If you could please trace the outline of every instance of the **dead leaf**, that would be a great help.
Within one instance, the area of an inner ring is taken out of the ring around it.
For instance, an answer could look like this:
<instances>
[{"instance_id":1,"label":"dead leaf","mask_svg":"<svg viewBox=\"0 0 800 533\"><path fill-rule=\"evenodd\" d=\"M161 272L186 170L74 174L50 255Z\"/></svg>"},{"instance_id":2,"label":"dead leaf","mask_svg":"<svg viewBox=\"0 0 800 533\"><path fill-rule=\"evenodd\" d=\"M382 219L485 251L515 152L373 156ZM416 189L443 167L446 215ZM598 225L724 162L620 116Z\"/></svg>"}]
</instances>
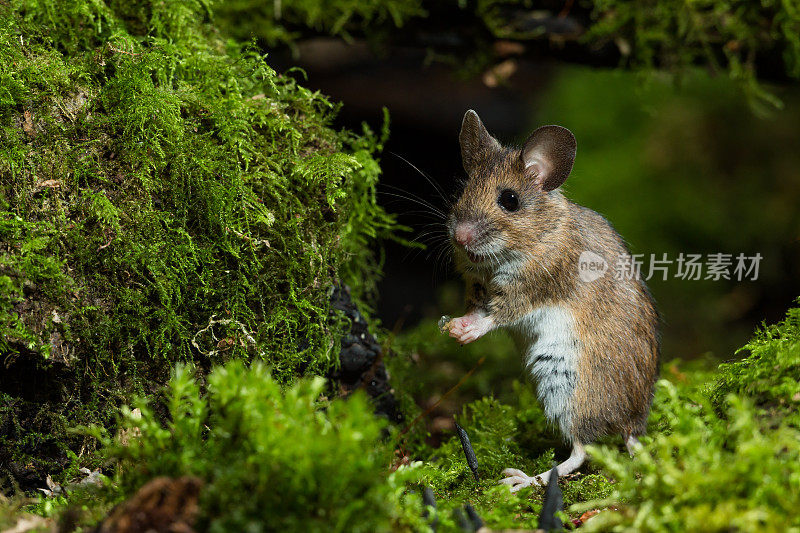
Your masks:
<instances>
[{"instance_id":1,"label":"dead leaf","mask_svg":"<svg viewBox=\"0 0 800 533\"><path fill-rule=\"evenodd\" d=\"M217 344L217 348L224 351L225 350L230 349L230 347L235 343L234 339L230 338L225 338L220 340Z\"/></svg>"},{"instance_id":2,"label":"dead leaf","mask_svg":"<svg viewBox=\"0 0 800 533\"><path fill-rule=\"evenodd\" d=\"M593 509L582 514L579 518L579 520L583 523L584 523L591 518L595 516L601 512L599 509Z\"/></svg>"},{"instance_id":3,"label":"dead leaf","mask_svg":"<svg viewBox=\"0 0 800 533\"><path fill-rule=\"evenodd\" d=\"M37 185L38 188L60 188L62 184L60 180L50 179L51 180L46 180L42 182Z\"/></svg>"},{"instance_id":4,"label":"dead leaf","mask_svg":"<svg viewBox=\"0 0 800 533\"><path fill-rule=\"evenodd\" d=\"M39 488L38 490L44 493L48 497L53 497L58 495L62 493L63 491L61 486L53 481L51 475L48 474L45 481L48 488Z\"/></svg>"},{"instance_id":5,"label":"dead leaf","mask_svg":"<svg viewBox=\"0 0 800 533\"><path fill-rule=\"evenodd\" d=\"M32 113L28 110L25 110L23 114L24 119L22 124L22 128L29 137L35 136L35 132L34 125L32 117Z\"/></svg>"},{"instance_id":6,"label":"dead leaf","mask_svg":"<svg viewBox=\"0 0 800 533\"><path fill-rule=\"evenodd\" d=\"M492 67L484 73L482 78L483 82L487 87L493 88L508 81L508 80L517 70L517 62L513 59L508 59Z\"/></svg>"},{"instance_id":7,"label":"dead leaf","mask_svg":"<svg viewBox=\"0 0 800 533\"><path fill-rule=\"evenodd\" d=\"M519 42L504 40L500 40L493 43L493 49L495 54L502 57L513 55L522 55L525 51L525 46Z\"/></svg>"}]
</instances>

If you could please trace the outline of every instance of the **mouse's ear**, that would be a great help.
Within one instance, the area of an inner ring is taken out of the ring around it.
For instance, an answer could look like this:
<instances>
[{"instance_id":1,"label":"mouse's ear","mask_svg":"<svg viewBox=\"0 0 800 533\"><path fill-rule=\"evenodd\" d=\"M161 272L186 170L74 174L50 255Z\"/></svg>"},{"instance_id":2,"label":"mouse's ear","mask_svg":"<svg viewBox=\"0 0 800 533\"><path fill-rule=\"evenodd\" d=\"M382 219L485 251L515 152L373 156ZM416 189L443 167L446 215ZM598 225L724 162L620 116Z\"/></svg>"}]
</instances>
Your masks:
<instances>
[{"instance_id":1,"label":"mouse's ear","mask_svg":"<svg viewBox=\"0 0 800 533\"><path fill-rule=\"evenodd\" d=\"M576 153L576 140L573 134L566 128L554 125L540 127L527 140L522 150L521 157L526 173L543 191L552 191L564 183L572 169Z\"/></svg>"},{"instance_id":2,"label":"mouse's ear","mask_svg":"<svg viewBox=\"0 0 800 533\"><path fill-rule=\"evenodd\" d=\"M476 112L470 109L465 114L462 123L459 139L461 150L463 167L468 174L472 174L476 167L478 166L495 152L501 149L499 142L489 134Z\"/></svg>"}]
</instances>

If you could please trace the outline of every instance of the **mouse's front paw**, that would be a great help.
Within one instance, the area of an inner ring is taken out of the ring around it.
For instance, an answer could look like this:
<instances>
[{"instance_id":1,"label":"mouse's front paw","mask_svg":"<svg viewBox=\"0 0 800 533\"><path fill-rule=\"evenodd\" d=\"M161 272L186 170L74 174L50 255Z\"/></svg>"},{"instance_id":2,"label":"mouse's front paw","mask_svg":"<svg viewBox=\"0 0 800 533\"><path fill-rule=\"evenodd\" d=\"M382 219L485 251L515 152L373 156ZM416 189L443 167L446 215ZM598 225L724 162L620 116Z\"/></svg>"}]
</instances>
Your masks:
<instances>
[{"instance_id":1,"label":"mouse's front paw","mask_svg":"<svg viewBox=\"0 0 800 533\"><path fill-rule=\"evenodd\" d=\"M509 477L500 480L499 483L502 484L509 485L511 493L514 493L525 487L541 485L539 481L536 477L527 476L522 470L511 468L507 468L501 473Z\"/></svg>"},{"instance_id":2,"label":"mouse's front paw","mask_svg":"<svg viewBox=\"0 0 800 533\"><path fill-rule=\"evenodd\" d=\"M488 316L473 313L465 316L453 319L450 323L450 336L456 339L462 345L475 341L493 329L494 325L493 319Z\"/></svg>"}]
</instances>

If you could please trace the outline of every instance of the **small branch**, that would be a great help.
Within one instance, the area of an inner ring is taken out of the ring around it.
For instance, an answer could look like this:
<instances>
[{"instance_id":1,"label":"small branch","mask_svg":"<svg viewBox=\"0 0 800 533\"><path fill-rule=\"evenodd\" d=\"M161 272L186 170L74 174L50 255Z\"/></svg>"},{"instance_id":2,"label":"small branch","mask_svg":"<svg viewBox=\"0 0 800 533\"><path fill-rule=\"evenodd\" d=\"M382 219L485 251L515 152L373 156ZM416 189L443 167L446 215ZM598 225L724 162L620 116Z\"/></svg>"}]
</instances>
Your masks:
<instances>
[{"instance_id":1,"label":"small branch","mask_svg":"<svg viewBox=\"0 0 800 533\"><path fill-rule=\"evenodd\" d=\"M108 44L109 49L113 51L114 52L123 54L128 55L132 57L136 57L142 55L142 53L138 53L130 52L116 48L115 46L109 43Z\"/></svg>"}]
</instances>

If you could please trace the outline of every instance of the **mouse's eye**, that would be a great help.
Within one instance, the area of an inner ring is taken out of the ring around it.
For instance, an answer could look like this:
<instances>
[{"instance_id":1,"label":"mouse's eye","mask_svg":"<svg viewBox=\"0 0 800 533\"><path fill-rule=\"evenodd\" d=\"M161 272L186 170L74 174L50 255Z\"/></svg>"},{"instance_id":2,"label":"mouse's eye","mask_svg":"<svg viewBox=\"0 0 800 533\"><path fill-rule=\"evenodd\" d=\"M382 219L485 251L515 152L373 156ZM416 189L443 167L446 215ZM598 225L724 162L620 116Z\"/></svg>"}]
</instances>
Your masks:
<instances>
[{"instance_id":1,"label":"mouse's eye","mask_svg":"<svg viewBox=\"0 0 800 533\"><path fill-rule=\"evenodd\" d=\"M497 200L498 204L505 210L511 212L518 210L520 204L518 196L516 192L510 189L506 189L502 191Z\"/></svg>"}]
</instances>

